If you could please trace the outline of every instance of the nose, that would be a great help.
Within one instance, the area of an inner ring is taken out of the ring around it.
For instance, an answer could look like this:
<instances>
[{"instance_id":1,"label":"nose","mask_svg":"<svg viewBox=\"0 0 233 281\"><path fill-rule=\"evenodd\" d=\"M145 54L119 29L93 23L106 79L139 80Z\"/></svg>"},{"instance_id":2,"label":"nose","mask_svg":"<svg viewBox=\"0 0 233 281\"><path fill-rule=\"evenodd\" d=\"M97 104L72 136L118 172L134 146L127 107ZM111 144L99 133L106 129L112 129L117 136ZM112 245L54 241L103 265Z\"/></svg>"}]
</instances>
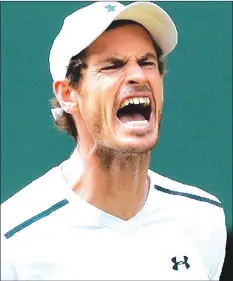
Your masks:
<instances>
[{"instance_id":1,"label":"nose","mask_svg":"<svg viewBox=\"0 0 233 281\"><path fill-rule=\"evenodd\" d=\"M125 72L126 71L125 75L126 79L126 83L129 84L144 84L146 82L146 78L142 68L137 62L133 62L126 66Z\"/></svg>"}]
</instances>

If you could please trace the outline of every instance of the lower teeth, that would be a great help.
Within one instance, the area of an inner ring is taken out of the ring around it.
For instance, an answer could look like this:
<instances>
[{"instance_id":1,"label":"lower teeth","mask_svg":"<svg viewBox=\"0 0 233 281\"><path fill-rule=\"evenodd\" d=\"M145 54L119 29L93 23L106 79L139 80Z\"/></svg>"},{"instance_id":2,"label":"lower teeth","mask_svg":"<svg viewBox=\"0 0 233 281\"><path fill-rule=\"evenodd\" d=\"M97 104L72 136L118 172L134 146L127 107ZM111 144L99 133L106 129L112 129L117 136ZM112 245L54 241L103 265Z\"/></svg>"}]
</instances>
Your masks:
<instances>
[{"instance_id":1,"label":"lower teeth","mask_svg":"<svg viewBox=\"0 0 233 281\"><path fill-rule=\"evenodd\" d=\"M127 121L126 124L133 125L144 125L148 124L148 120L144 120L142 121Z\"/></svg>"}]
</instances>

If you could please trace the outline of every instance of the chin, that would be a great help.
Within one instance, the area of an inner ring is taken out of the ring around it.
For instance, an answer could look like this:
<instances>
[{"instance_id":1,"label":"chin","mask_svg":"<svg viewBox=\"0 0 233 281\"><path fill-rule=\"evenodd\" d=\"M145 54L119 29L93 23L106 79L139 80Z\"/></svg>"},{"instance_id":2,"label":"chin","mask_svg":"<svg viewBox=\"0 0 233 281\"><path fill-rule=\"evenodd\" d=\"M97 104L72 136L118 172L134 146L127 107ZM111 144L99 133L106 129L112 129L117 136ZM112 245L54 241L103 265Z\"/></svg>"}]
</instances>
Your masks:
<instances>
[{"instance_id":1,"label":"chin","mask_svg":"<svg viewBox=\"0 0 233 281\"><path fill-rule=\"evenodd\" d=\"M118 142L117 149L119 152L132 153L137 153L141 154L142 153L146 153L151 152L151 151L156 145L158 141L158 137L157 136L153 138L151 138L139 137L127 139L124 141L120 140L122 141Z\"/></svg>"}]
</instances>

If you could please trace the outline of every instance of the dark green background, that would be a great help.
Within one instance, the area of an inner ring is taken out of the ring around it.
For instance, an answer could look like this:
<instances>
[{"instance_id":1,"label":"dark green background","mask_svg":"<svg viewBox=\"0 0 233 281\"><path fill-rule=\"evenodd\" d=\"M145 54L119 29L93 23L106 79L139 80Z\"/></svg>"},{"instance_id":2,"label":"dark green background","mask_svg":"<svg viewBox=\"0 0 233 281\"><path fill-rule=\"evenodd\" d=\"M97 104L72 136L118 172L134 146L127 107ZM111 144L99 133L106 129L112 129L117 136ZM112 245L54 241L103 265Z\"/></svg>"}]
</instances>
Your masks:
<instances>
[{"instance_id":1,"label":"dark green background","mask_svg":"<svg viewBox=\"0 0 233 281\"><path fill-rule=\"evenodd\" d=\"M232 100L232 2L160 2L161 6L166 9L175 21L179 34L179 42L177 48L168 58L168 73L165 80L165 103L160 141L153 153L151 167L158 172L179 181L200 187L214 194L222 201L225 208L228 228L232 228ZM3 201L27 184L67 157L74 147L70 138L54 129L50 113L48 100L52 97L52 82L48 68L48 53L54 37L61 27L63 17L89 2L1 2L1 9L1 188L1 197Z\"/></svg>"}]
</instances>

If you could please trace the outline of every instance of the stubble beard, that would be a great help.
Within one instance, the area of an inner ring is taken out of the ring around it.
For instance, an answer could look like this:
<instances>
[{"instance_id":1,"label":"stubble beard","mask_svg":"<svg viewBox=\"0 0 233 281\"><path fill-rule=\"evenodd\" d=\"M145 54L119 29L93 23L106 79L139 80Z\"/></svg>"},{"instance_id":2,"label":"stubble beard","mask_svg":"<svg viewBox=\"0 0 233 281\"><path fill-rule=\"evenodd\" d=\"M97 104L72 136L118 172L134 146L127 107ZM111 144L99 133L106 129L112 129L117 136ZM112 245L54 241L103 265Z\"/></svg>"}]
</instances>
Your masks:
<instances>
[{"instance_id":1,"label":"stubble beard","mask_svg":"<svg viewBox=\"0 0 233 281\"><path fill-rule=\"evenodd\" d=\"M102 166L108 170L110 170L114 163L120 163L118 164L123 166L121 167L132 166L138 166L140 162L141 164L143 161L143 159L148 159L153 149L157 144L159 139L159 136L152 145L144 148L145 149L141 149L129 147L122 147L117 145L113 145L112 143L107 141L107 140L102 133L101 135L101 129L102 127L99 123L95 128L95 130L99 132L99 133L95 135L96 154L102 165ZM160 120L158 128L161 128L160 127L161 122ZM159 133L159 129L158 130L158 134Z\"/></svg>"},{"instance_id":2,"label":"stubble beard","mask_svg":"<svg viewBox=\"0 0 233 281\"><path fill-rule=\"evenodd\" d=\"M121 163L125 163L127 165L136 164L149 155L158 142L159 138L159 134L162 118L162 109L159 115L158 136L154 143L150 146L140 150L138 148L126 147L122 147L119 145L111 143L105 133L103 129L105 125L103 121L104 119L102 115L98 113L94 118L90 110L85 112L85 118L86 124L90 134L92 135L93 141L94 152L98 158L104 168L111 169L112 164L117 162Z\"/></svg>"}]
</instances>

